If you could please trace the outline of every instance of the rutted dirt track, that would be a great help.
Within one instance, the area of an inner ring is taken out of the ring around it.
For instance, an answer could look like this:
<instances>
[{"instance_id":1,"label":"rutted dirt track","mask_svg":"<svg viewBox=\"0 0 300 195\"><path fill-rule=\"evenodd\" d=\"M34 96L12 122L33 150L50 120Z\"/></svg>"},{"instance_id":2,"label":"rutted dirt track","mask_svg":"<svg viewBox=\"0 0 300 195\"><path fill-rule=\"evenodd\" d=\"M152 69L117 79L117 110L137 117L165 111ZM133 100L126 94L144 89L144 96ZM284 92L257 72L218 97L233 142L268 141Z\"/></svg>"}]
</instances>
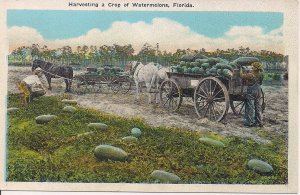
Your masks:
<instances>
[{"instance_id":1,"label":"rutted dirt track","mask_svg":"<svg viewBox=\"0 0 300 195\"><path fill-rule=\"evenodd\" d=\"M154 103L150 105L147 103L148 97L144 94L141 96L140 101L134 101L134 90L127 94L99 93L95 93L80 95L72 94L73 98L78 100L80 106L94 109L105 112L128 117L140 117L144 118L145 122L153 126L162 126L182 128L189 130L214 133L223 136L236 136L246 138L250 138L262 143L269 142L268 137L262 137L259 132L262 130L266 131L271 134L284 134L287 138L288 128L288 88L286 84L282 86L278 87L263 86L265 97L266 107L263 120L264 124L263 129L257 128L247 128L243 127L243 119L234 115L230 109L225 119L222 123L212 122L205 119L199 119L196 114L190 100L184 98L182 107L176 113L170 113ZM18 91L15 84L17 79L23 79L28 75L32 74L29 67L9 67L8 90L9 93L17 93ZM65 86L62 79L53 79L52 84L53 90L47 92L47 95L58 95L63 93Z\"/></svg>"}]
</instances>

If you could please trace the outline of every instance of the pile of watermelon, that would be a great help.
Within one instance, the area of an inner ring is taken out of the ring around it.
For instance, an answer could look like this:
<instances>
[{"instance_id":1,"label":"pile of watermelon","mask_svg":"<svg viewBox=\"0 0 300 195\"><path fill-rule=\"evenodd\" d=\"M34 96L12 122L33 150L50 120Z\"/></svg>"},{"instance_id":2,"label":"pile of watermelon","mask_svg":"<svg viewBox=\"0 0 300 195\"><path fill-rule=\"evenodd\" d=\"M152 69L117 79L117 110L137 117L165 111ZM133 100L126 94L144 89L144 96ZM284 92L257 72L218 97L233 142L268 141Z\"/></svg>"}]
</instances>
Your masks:
<instances>
[{"instance_id":1,"label":"pile of watermelon","mask_svg":"<svg viewBox=\"0 0 300 195\"><path fill-rule=\"evenodd\" d=\"M197 74L205 76L213 76L232 77L234 69L238 69L241 66L249 65L253 62L258 61L258 59L253 57L241 57L231 62L225 59L219 58L210 58L200 54L193 55L185 54L179 59L181 60L179 64L180 65L174 66L172 68L172 72L178 73Z\"/></svg>"}]
</instances>

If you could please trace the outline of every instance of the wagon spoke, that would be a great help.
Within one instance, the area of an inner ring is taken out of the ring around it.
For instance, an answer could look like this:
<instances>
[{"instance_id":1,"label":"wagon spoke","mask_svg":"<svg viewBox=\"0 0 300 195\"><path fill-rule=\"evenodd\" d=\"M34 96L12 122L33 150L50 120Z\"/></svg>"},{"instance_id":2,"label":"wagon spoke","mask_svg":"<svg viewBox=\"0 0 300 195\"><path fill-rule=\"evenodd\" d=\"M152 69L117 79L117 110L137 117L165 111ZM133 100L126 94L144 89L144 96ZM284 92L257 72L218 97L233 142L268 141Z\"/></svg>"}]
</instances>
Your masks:
<instances>
[{"instance_id":1,"label":"wagon spoke","mask_svg":"<svg viewBox=\"0 0 300 195\"><path fill-rule=\"evenodd\" d=\"M234 108L236 108L242 104L244 103L242 100L241 102L234 106ZM242 105L242 106L243 106L244 105Z\"/></svg>"},{"instance_id":2,"label":"wagon spoke","mask_svg":"<svg viewBox=\"0 0 300 195\"><path fill-rule=\"evenodd\" d=\"M205 102L207 101L205 99L201 99L196 101L198 102L196 103Z\"/></svg>"},{"instance_id":3,"label":"wagon spoke","mask_svg":"<svg viewBox=\"0 0 300 195\"><path fill-rule=\"evenodd\" d=\"M208 97L201 95L203 94L198 93L196 94L202 98L206 99Z\"/></svg>"},{"instance_id":4,"label":"wagon spoke","mask_svg":"<svg viewBox=\"0 0 300 195\"><path fill-rule=\"evenodd\" d=\"M217 83L215 81L215 85L213 90L212 91L212 95L213 95L216 89Z\"/></svg>"},{"instance_id":5,"label":"wagon spoke","mask_svg":"<svg viewBox=\"0 0 300 195\"><path fill-rule=\"evenodd\" d=\"M208 95L204 89L203 90L201 85L199 88L203 91L206 96L208 96Z\"/></svg>"},{"instance_id":6,"label":"wagon spoke","mask_svg":"<svg viewBox=\"0 0 300 195\"><path fill-rule=\"evenodd\" d=\"M224 90L220 89L214 96L213 94L213 98L214 98L222 91Z\"/></svg>"},{"instance_id":7,"label":"wagon spoke","mask_svg":"<svg viewBox=\"0 0 300 195\"><path fill-rule=\"evenodd\" d=\"M166 104L170 99L168 98L163 104L164 107Z\"/></svg>"},{"instance_id":8,"label":"wagon spoke","mask_svg":"<svg viewBox=\"0 0 300 195\"><path fill-rule=\"evenodd\" d=\"M207 112L210 106L211 105L207 103L208 106L205 111L204 116L205 118L207 113Z\"/></svg>"},{"instance_id":9,"label":"wagon spoke","mask_svg":"<svg viewBox=\"0 0 300 195\"><path fill-rule=\"evenodd\" d=\"M211 94L209 95L212 95L212 91L211 80L209 80L210 89L209 93Z\"/></svg>"},{"instance_id":10,"label":"wagon spoke","mask_svg":"<svg viewBox=\"0 0 300 195\"><path fill-rule=\"evenodd\" d=\"M213 102L212 107L213 114L215 121L217 119L216 116L214 107L215 107Z\"/></svg>"},{"instance_id":11,"label":"wagon spoke","mask_svg":"<svg viewBox=\"0 0 300 195\"><path fill-rule=\"evenodd\" d=\"M213 101L225 100L225 97L221 97L219 98L214 98Z\"/></svg>"},{"instance_id":12,"label":"wagon spoke","mask_svg":"<svg viewBox=\"0 0 300 195\"><path fill-rule=\"evenodd\" d=\"M239 114L241 114L243 109L245 105L244 101L242 105L242 106L239 111Z\"/></svg>"},{"instance_id":13,"label":"wagon spoke","mask_svg":"<svg viewBox=\"0 0 300 195\"><path fill-rule=\"evenodd\" d=\"M205 87L207 94L208 97L209 95L209 93L208 88L206 82L207 81L204 81Z\"/></svg>"}]
</instances>

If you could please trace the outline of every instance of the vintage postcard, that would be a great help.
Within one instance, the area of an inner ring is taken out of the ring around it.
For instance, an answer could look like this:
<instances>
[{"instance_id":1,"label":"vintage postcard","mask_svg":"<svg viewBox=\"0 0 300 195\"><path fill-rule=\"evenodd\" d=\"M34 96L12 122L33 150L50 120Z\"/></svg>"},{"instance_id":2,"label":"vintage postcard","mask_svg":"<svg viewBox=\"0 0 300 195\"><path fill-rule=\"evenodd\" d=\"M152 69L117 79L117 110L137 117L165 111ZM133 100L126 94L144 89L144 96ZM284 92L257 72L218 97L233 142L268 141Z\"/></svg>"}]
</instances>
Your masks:
<instances>
[{"instance_id":1,"label":"vintage postcard","mask_svg":"<svg viewBox=\"0 0 300 195\"><path fill-rule=\"evenodd\" d=\"M268 193L297 193L298 78L298 2L294 0L247 1L243 0L157 1L146 1L72 0L67 1L7 0L1 2L1 74L1 146L0 189L7 190L91 191L164 192L245 192Z\"/></svg>"}]
</instances>

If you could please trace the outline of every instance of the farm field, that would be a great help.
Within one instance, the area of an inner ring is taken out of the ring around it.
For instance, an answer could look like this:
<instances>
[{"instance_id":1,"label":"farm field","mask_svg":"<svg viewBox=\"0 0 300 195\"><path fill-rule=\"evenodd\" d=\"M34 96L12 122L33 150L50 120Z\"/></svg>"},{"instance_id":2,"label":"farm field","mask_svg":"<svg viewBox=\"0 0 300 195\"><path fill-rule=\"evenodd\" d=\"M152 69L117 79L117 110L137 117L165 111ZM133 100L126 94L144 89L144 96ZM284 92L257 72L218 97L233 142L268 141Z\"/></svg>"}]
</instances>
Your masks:
<instances>
[{"instance_id":1,"label":"farm field","mask_svg":"<svg viewBox=\"0 0 300 195\"><path fill-rule=\"evenodd\" d=\"M231 111L222 123L211 122L204 119L198 119L190 100L183 100L187 103L176 113L169 113L154 104L148 106L146 96L141 98L139 102L134 102L134 93L124 94L101 94L63 95L64 86L61 80L57 78L53 84L53 92L47 92L47 96L37 99L31 104L15 113L9 114L8 143L8 181L50 181L73 182L136 182L141 183L156 182L150 177L151 171L164 169L181 177L182 183L251 183L280 184L287 183L287 137L288 131L287 84L280 87L264 86L266 101L266 110L264 114L264 128L244 128L242 118L234 115ZM129 153L129 158L125 162L103 161L97 161L93 153L94 148L100 144L107 144L119 147ZM274 170L272 174L262 175L255 172L247 167L247 162L252 158L264 160L273 166ZM31 73L29 68L23 68L9 67L8 94L16 93L15 82L16 78L22 78ZM60 101L65 98L76 99L78 102L77 113L66 113L61 110L65 105ZM142 131L142 135L137 142L129 143L122 141L122 137L130 135L130 130L134 127L139 127ZM42 114L54 114L58 116L57 120L44 125L35 124L34 118ZM222 141L226 147L222 148L210 146L199 141L200 137L210 137ZM92 122L102 122L108 125L108 129L104 131L91 131L86 125ZM14 95L9 95L8 107L20 107L18 97Z\"/></svg>"}]
</instances>

